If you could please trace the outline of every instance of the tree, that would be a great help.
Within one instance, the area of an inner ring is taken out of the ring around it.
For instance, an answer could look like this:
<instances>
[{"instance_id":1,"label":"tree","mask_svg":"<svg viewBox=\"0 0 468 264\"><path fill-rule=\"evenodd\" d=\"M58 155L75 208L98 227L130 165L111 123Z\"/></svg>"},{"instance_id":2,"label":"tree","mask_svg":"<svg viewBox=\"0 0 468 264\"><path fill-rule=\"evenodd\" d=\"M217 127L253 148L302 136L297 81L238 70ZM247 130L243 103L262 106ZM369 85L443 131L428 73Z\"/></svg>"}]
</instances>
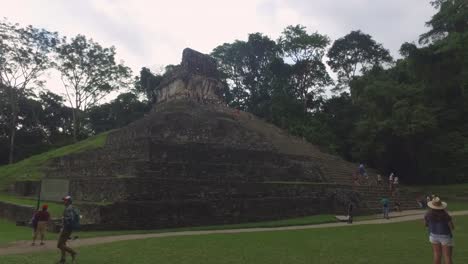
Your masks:
<instances>
[{"instance_id":1,"label":"tree","mask_svg":"<svg viewBox=\"0 0 468 264\"><path fill-rule=\"evenodd\" d=\"M50 92L40 92L38 96L33 93L17 93L17 105L18 109L17 118L17 127L16 131L14 160L22 159L49 149L71 143L71 111L63 104L63 100L60 96ZM8 149L8 144L9 138L8 131L11 115L11 110L9 106L8 96L10 87L0 87L0 148L4 149ZM0 155L0 164L8 163L8 153L3 151Z\"/></svg>"},{"instance_id":2,"label":"tree","mask_svg":"<svg viewBox=\"0 0 468 264\"><path fill-rule=\"evenodd\" d=\"M325 49L330 41L326 35L322 35L317 32L308 35L305 27L300 25L289 26L283 31L282 35L278 41L281 48L287 59L291 59L294 63L292 67L291 76L290 80L295 90L298 97L303 103L303 109L305 113L313 101L323 93L326 86L332 84L332 80L330 77L322 60L325 53Z\"/></svg>"},{"instance_id":3,"label":"tree","mask_svg":"<svg viewBox=\"0 0 468 264\"><path fill-rule=\"evenodd\" d=\"M9 108L9 163L13 163L14 159L15 140L16 132L18 127L19 99L22 95L27 93L31 85L41 85L40 75L51 66L50 54L53 49L58 43L57 33L52 33L43 29L38 29L31 26L21 27L17 24L13 24L5 20L0 22L0 85L8 91L7 95Z\"/></svg>"},{"instance_id":4,"label":"tree","mask_svg":"<svg viewBox=\"0 0 468 264\"><path fill-rule=\"evenodd\" d=\"M89 126L95 134L122 127L144 116L144 114L150 110L150 105L143 102L139 101L137 95L130 93L122 93L115 99L108 103L93 107L89 109Z\"/></svg>"},{"instance_id":5,"label":"tree","mask_svg":"<svg viewBox=\"0 0 468 264\"><path fill-rule=\"evenodd\" d=\"M128 85L131 72L129 68L115 61L115 49L113 46L109 48L104 48L98 43L81 35L77 35L74 39L73 37L69 43L65 38L62 43L57 49L57 68L61 74L61 79L65 88L68 101L73 111L73 135L75 142L79 134L82 123L82 112L95 105L109 93L118 89L122 86Z\"/></svg>"},{"instance_id":6,"label":"tree","mask_svg":"<svg viewBox=\"0 0 468 264\"><path fill-rule=\"evenodd\" d=\"M39 94L38 100L41 106L42 112L37 114L41 125L47 136L48 140L51 144L59 144L63 141L64 142L69 142L73 132L73 127L72 108L65 106L65 99L61 96L56 94L49 91L44 91Z\"/></svg>"},{"instance_id":7,"label":"tree","mask_svg":"<svg viewBox=\"0 0 468 264\"><path fill-rule=\"evenodd\" d=\"M434 15L432 17L430 21L426 22L426 25L432 29L426 33L422 34L419 41L422 44L428 44L431 40L434 41L440 40L446 37L450 33L463 33L468 31L468 2L465 0L435 0L430 3L436 8L440 10Z\"/></svg>"},{"instance_id":8,"label":"tree","mask_svg":"<svg viewBox=\"0 0 468 264\"><path fill-rule=\"evenodd\" d=\"M337 73L338 77L338 84L335 90L340 91L349 86L349 84L359 72L364 73L374 67L379 66L384 63L389 63L393 61L388 50L384 48L381 44L375 42L370 35L365 34L358 30L359 31L352 31L342 38L335 40L327 55L329 59L327 62L333 71Z\"/></svg>"},{"instance_id":9,"label":"tree","mask_svg":"<svg viewBox=\"0 0 468 264\"><path fill-rule=\"evenodd\" d=\"M135 77L135 92L138 94L144 94L149 104L153 104L156 101L155 92L156 87L159 85L163 78L163 76L159 74L153 74L149 68L143 67L140 72L140 76Z\"/></svg>"},{"instance_id":10,"label":"tree","mask_svg":"<svg viewBox=\"0 0 468 264\"><path fill-rule=\"evenodd\" d=\"M249 34L248 41L242 41L236 40L233 44L226 43L215 48L211 55L218 60L220 70L230 86L230 94L234 97L230 105L253 113L262 117L270 118L271 108L270 101L271 103L272 84L271 86L272 75L270 66L272 62L278 58L279 49L275 42L268 37L256 32L255 34Z\"/></svg>"}]
</instances>

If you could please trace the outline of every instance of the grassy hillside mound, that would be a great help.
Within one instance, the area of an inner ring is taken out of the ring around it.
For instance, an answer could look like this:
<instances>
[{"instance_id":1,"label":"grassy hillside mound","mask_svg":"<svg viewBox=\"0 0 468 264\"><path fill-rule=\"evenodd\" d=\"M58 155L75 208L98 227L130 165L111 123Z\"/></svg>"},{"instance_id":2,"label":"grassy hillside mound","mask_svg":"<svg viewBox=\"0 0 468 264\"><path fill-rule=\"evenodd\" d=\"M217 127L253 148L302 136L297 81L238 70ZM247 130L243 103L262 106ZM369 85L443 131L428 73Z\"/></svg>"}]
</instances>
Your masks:
<instances>
[{"instance_id":1,"label":"grassy hillside mound","mask_svg":"<svg viewBox=\"0 0 468 264\"><path fill-rule=\"evenodd\" d=\"M105 132L82 141L56 149L47 152L32 156L16 163L9 165L0 166L0 190L4 189L9 184L15 181L28 180L34 180L42 178L44 175L43 169L51 159L71 154L102 147L105 144L107 136L109 132Z\"/></svg>"}]
</instances>

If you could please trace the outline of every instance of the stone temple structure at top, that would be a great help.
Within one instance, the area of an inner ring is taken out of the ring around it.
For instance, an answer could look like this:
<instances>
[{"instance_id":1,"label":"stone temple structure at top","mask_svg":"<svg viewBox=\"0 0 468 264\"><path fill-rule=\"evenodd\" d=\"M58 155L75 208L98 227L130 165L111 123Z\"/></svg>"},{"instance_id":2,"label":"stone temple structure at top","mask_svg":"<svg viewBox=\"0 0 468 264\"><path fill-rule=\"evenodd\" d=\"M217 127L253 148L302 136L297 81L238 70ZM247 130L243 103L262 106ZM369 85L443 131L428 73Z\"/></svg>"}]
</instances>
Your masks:
<instances>
[{"instance_id":1,"label":"stone temple structure at top","mask_svg":"<svg viewBox=\"0 0 468 264\"><path fill-rule=\"evenodd\" d=\"M61 180L67 183L67 191L79 203L83 216L83 222L94 228L154 228L234 223L277 219L322 213L338 213L344 211L348 203L352 202L359 212L378 208L378 193L364 187L352 187L352 176L357 166L338 157L323 153L316 147L248 113L229 108L222 98L223 83L220 78L213 58L190 49L184 49L182 63L166 76L155 91L156 102L150 112L143 118L123 128L110 132L103 148L67 156L54 160L47 173L46 180Z\"/></svg>"}]
</instances>

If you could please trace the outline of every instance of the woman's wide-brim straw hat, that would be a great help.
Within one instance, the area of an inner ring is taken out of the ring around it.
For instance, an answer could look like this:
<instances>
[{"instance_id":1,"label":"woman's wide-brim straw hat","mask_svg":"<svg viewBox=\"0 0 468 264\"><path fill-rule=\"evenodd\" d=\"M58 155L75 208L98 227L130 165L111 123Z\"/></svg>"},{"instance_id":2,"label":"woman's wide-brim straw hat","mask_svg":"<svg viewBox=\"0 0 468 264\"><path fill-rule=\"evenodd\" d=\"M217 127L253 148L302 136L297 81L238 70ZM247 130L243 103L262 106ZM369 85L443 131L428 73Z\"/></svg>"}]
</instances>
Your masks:
<instances>
[{"instance_id":1,"label":"woman's wide-brim straw hat","mask_svg":"<svg viewBox=\"0 0 468 264\"><path fill-rule=\"evenodd\" d=\"M428 207L430 207L432 209L441 210L446 208L447 207L447 203L446 202L442 202L439 197L436 197L431 200L431 201L427 203Z\"/></svg>"}]
</instances>

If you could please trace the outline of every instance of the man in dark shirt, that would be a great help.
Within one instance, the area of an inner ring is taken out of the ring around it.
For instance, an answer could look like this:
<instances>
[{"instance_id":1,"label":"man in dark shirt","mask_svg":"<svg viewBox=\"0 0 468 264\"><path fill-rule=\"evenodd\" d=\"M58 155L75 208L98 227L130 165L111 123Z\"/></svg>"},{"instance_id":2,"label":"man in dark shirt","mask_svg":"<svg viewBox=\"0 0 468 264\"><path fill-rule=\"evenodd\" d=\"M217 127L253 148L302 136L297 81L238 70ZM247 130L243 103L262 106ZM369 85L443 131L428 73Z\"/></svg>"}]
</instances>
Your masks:
<instances>
[{"instance_id":1,"label":"man in dark shirt","mask_svg":"<svg viewBox=\"0 0 468 264\"><path fill-rule=\"evenodd\" d=\"M73 231L73 221L74 213L72 205L72 200L70 196L63 197L65 208L63 213L62 222L63 226L59 236L57 247L61 250L61 258L59 263L65 263L65 259L67 251L71 255L72 259L72 263L74 263L77 253L72 249L66 245L67 240L70 238Z\"/></svg>"},{"instance_id":2,"label":"man in dark shirt","mask_svg":"<svg viewBox=\"0 0 468 264\"><path fill-rule=\"evenodd\" d=\"M41 239L40 245L44 245L44 242L45 234L47 230L47 226L50 219L50 215L48 211L48 204L47 206L46 204L42 206L42 210L41 211L37 211L34 216L33 219L34 232L32 245L34 246L38 235L40 235L40 239Z\"/></svg>"}]
</instances>

